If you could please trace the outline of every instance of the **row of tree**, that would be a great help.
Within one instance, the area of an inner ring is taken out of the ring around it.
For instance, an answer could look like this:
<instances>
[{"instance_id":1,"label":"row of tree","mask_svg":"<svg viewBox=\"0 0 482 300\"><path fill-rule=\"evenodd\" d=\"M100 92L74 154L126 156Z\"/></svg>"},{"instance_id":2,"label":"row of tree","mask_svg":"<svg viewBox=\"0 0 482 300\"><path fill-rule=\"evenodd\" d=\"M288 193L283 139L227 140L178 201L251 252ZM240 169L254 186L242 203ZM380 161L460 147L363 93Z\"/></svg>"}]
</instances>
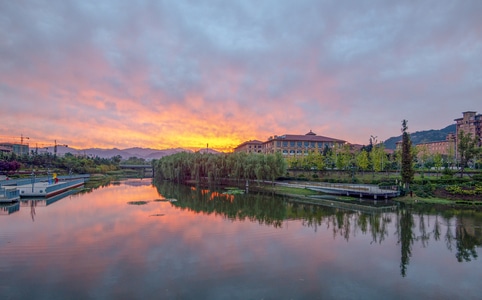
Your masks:
<instances>
[{"instance_id":1,"label":"row of tree","mask_svg":"<svg viewBox=\"0 0 482 300\"><path fill-rule=\"evenodd\" d=\"M92 173L105 173L113 170L117 170L122 158L119 155L108 159L104 158L87 156L75 156L70 153L68 153L63 156L59 156L48 153L37 153L33 152L29 154L17 155L14 153L0 154L0 173L11 174L19 170L33 170L38 171L53 170L62 171L66 173L70 172L79 174Z\"/></svg>"},{"instance_id":2,"label":"row of tree","mask_svg":"<svg viewBox=\"0 0 482 300\"><path fill-rule=\"evenodd\" d=\"M178 182L194 181L200 183L216 184L227 178L238 181L245 180L269 180L273 181L277 178L285 174L287 166L285 161L280 153L272 154L252 154L242 153L220 154L202 153L198 152L192 153L183 152L164 157L158 160L153 161L155 180L171 180Z\"/></svg>"},{"instance_id":3,"label":"row of tree","mask_svg":"<svg viewBox=\"0 0 482 300\"><path fill-rule=\"evenodd\" d=\"M368 171L379 172L387 170L398 170L406 173L407 178L413 177L414 169L417 168L422 171L433 167L439 173L443 167L452 168L458 165L463 173L465 168L471 163L475 166L482 164L480 155L481 153L477 138L463 132L459 133L457 147L457 162L455 151L448 155L443 155L439 153L434 154L430 154L427 149L419 149L412 144L408 130L408 123L405 119L402 123L402 146L391 153L386 151L383 143L374 144L372 139L370 139L370 144L361 148L361 150L355 150L348 145L336 146L320 153L315 151L300 155L290 156L287 160L289 169L308 170L332 170L359 171L363 172Z\"/></svg>"}]
</instances>

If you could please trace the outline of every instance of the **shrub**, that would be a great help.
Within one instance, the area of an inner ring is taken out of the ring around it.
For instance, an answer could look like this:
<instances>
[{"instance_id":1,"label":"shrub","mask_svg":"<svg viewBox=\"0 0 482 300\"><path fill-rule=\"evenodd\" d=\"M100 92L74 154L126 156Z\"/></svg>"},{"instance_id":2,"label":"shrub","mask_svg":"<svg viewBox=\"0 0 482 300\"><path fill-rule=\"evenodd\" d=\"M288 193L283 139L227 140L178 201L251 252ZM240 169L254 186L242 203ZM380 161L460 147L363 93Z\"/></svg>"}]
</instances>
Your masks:
<instances>
[{"instance_id":1,"label":"shrub","mask_svg":"<svg viewBox=\"0 0 482 300\"><path fill-rule=\"evenodd\" d=\"M482 182L482 174L475 174L477 175L473 175L472 178L475 182L476 181Z\"/></svg>"},{"instance_id":2,"label":"shrub","mask_svg":"<svg viewBox=\"0 0 482 300\"><path fill-rule=\"evenodd\" d=\"M482 185L477 185L474 187L470 187L455 185L445 186L445 190L451 194L458 195L482 195Z\"/></svg>"},{"instance_id":3,"label":"shrub","mask_svg":"<svg viewBox=\"0 0 482 300\"><path fill-rule=\"evenodd\" d=\"M443 177L447 177L449 178L453 177L453 176L455 172L452 170L448 168L445 168L442 173L443 175Z\"/></svg>"},{"instance_id":4,"label":"shrub","mask_svg":"<svg viewBox=\"0 0 482 300\"><path fill-rule=\"evenodd\" d=\"M424 198L432 197L434 195L433 192L435 190L435 186L431 184L422 184L424 185L417 184L413 184L412 187L413 192L418 196Z\"/></svg>"}]
</instances>

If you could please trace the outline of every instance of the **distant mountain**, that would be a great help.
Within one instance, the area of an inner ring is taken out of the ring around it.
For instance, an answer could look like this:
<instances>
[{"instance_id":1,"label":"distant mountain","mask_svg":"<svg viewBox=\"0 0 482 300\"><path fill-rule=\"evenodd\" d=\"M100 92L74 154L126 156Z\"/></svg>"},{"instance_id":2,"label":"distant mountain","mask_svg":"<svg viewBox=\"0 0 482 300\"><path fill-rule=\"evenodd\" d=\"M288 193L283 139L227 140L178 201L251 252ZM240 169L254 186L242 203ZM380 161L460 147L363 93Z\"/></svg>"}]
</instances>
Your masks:
<instances>
[{"instance_id":1,"label":"distant mountain","mask_svg":"<svg viewBox=\"0 0 482 300\"><path fill-rule=\"evenodd\" d=\"M181 152L192 152L194 151L182 148L165 149L161 150L156 149L135 147L131 148L123 149L114 148L110 149L94 148L82 149L78 149L62 146L57 146L57 155L61 156L67 154L65 153L70 153L74 155L83 155L95 157L106 158L111 158L119 155L123 159L127 159L131 157L143 158L147 160L158 159L170 155ZM213 153L217 154L222 153L212 149L203 149L205 148L199 150L199 152L204 153ZM49 152L54 154L54 146L46 149L42 149L42 152Z\"/></svg>"},{"instance_id":2,"label":"distant mountain","mask_svg":"<svg viewBox=\"0 0 482 300\"><path fill-rule=\"evenodd\" d=\"M447 134L451 133L455 133L457 125L453 124L439 130L433 130L419 131L410 134L411 139L413 144L416 145L422 143L432 142L439 141L445 141ZM394 150L396 147L396 143L402 140L402 135L398 135L400 136L388 138L384 143L386 149L390 149Z\"/></svg>"}]
</instances>

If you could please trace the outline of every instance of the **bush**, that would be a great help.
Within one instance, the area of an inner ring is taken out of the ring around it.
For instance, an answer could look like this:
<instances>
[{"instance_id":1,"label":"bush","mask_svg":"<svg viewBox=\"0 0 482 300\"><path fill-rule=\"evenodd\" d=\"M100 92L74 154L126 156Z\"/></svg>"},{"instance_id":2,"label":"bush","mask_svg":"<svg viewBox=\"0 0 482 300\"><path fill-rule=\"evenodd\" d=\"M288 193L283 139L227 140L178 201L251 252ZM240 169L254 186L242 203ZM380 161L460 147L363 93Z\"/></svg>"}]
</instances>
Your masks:
<instances>
[{"instance_id":1,"label":"bush","mask_svg":"<svg viewBox=\"0 0 482 300\"><path fill-rule=\"evenodd\" d=\"M458 195L478 195L482 194L482 186L469 187L456 185L453 185L445 187L445 190L451 194Z\"/></svg>"},{"instance_id":2,"label":"bush","mask_svg":"<svg viewBox=\"0 0 482 300\"><path fill-rule=\"evenodd\" d=\"M456 173L454 171L448 168L445 168L442 173L443 175L443 177L447 177L449 178L454 177L452 176Z\"/></svg>"},{"instance_id":3,"label":"bush","mask_svg":"<svg viewBox=\"0 0 482 300\"><path fill-rule=\"evenodd\" d=\"M424 198L432 197L434 195L433 193L435 189L435 186L431 184L422 184L424 185L417 184L413 184L412 187L413 192L418 196Z\"/></svg>"},{"instance_id":4,"label":"bush","mask_svg":"<svg viewBox=\"0 0 482 300\"><path fill-rule=\"evenodd\" d=\"M477 175L473 175L472 178L474 181L482 182L482 174L475 174Z\"/></svg>"}]
</instances>

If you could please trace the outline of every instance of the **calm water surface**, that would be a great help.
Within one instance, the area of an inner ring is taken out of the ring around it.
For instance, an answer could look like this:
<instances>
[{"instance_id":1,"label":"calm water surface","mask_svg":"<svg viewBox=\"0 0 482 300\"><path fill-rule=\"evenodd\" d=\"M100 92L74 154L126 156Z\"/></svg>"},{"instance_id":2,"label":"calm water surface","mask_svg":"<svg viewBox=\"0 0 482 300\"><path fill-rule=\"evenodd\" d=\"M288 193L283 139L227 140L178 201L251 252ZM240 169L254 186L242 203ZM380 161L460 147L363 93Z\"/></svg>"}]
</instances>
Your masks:
<instances>
[{"instance_id":1,"label":"calm water surface","mask_svg":"<svg viewBox=\"0 0 482 300\"><path fill-rule=\"evenodd\" d=\"M83 194L71 195L56 201L34 201L22 202L18 211L0 215L0 299L462 299L482 299L482 265L480 256L482 241L482 214L445 212L436 213L401 210L387 213L369 214L326 207L296 204L286 198L253 194L232 196L213 191L166 184L154 188L147 180L128 180Z\"/></svg>"}]
</instances>

